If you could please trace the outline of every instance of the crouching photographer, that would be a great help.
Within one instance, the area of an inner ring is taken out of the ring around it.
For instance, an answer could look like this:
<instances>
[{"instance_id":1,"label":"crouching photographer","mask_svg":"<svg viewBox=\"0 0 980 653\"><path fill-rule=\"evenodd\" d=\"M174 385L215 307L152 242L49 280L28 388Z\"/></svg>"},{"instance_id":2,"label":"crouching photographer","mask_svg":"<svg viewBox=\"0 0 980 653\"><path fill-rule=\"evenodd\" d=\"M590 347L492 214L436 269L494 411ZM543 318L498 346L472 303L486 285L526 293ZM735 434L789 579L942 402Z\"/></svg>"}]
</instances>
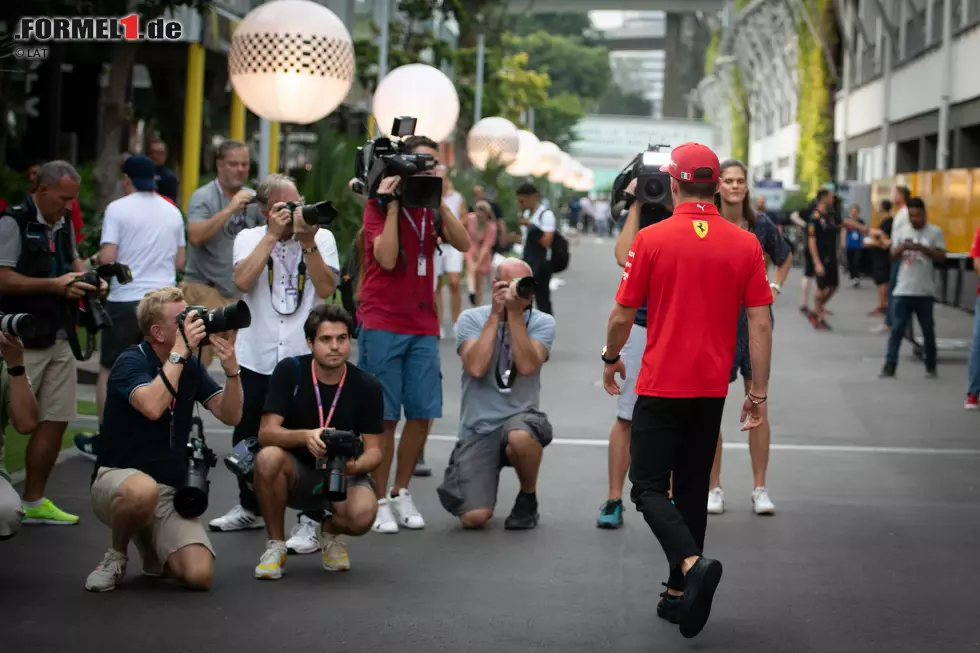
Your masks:
<instances>
[{"instance_id":1,"label":"crouching photographer","mask_svg":"<svg viewBox=\"0 0 980 653\"><path fill-rule=\"evenodd\" d=\"M243 399L234 347L212 332L227 330L228 322L196 307L188 307L179 288L168 287L146 293L137 306L137 320L145 341L122 352L110 372L98 456L90 494L95 515L112 530L112 542L101 563L86 579L87 591L110 591L126 576L128 545L132 540L140 554L143 576L160 577L165 573L192 589L209 589L212 576L214 551L199 517L207 507L208 472L216 461L199 431L192 435L192 412L197 401L224 423L233 427L240 421ZM192 352L208 341L217 353L228 381L224 389L219 386Z\"/></svg>"},{"instance_id":2,"label":"crouching photographer","mask_svg":"<svg viewBox=\"0 0 980 653\"><path fill-rule=\"evenodd\" d=\"M354 319L340 306L320 304L311 311L304 330L311 354L284 360L275 367L269 387L259 434L262 447L254 463L254 485L269 536L267 547L253 573L257 579L280 579L285 572L287 549L284 532L284 512L287 507L302 511L319 511L325 516L318 531L324 571L344 571L350 568L346 545L339 535L363 535L371 529L377 510L374 483L369 475L382 463L381 439L384 428L384 400L380 382L348 362Z\"/></svg>"},{"instance_id":3,"label":"crouching photographer","mask_svg":"<svg viewBox=\"0 0 980 653\"><path fill-rule=\"evenodd\" d=\"M4 468L4 434L9 423L21 434L31 434L37 426L38 418L38 406L30 385L24 365L24 346L18 337L10 332L11 322L24 321L26 316L0 316L0 353L3 357L0 361L0 540L8 539L17 534L21 526L21 501Z\"/></svg>"}]
</instances>

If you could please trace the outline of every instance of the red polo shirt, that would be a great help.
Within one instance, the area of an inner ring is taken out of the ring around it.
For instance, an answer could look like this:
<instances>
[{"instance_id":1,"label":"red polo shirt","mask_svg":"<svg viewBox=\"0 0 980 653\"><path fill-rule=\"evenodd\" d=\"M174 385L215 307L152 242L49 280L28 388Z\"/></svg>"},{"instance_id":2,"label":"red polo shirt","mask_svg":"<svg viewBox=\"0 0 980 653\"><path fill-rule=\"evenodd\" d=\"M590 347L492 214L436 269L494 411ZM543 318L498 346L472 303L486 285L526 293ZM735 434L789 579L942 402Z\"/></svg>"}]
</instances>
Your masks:
<instances>
[{"instance_id":1,"label":"red polo shirt","mask_svg":"<svg viewBox=\"0 0 980 653\"><path fill-rule=\"evenodd\" d=\"M676 207L671 218L640 230L633 243L616 300L621 305L633 308L648 304L647 342L636 386L637 395L673 398L727 397L731 368L735 353L738 315L742 305L752 307L772 304L772 299L763 252L755 235L732 224L720 216L713 204L684 203Z\"/></svg>"},{"instance_id":2,"label":"red polo shirt","mask_svg":"<svg viewBox=\"0 0 980 653\"><path fill-rule=\"evenodd\" d=\"M377 201L370 200L365 209L363 223L365 241L365 261L358 313L358 317L363 327L410 335L439 335L439 326L434 303L433 257L436 244L434 224L435 211L430 209L402 209L399 218L400 245L402 253L391 272L384 270L374 258L374 241L384 230L385 216ZM423 256L424 273L419 275L420 251Z\"/></svg>"},{"instance_id":3,"label":"red polo shirt","mask_svg":"<svg viewBox=\"0 0 980 653\"><path fill-rule=\"evenodd\" d=\"M975 236L969 255L974 260L980 258L980 228L978 228L976 232ZM980 282L978 282L977 294L980 298ZM980 275L980 269L975 271Z\"/></svg>"}]
</instances>

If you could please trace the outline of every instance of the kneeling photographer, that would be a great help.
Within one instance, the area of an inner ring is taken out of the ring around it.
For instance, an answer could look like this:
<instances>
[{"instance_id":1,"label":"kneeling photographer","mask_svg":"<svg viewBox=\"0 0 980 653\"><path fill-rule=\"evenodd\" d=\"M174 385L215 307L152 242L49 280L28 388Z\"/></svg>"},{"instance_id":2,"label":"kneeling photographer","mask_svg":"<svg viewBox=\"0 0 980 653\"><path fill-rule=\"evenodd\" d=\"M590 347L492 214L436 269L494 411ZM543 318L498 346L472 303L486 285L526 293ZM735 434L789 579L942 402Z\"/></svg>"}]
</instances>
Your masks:
<instances>
[{"instance_id":1,"label":"kneeling photographer","mask_svg":"<svg viewBox=\"0 0 980 653\"><path fill-rule=\"evenodd\" d=\"M377 509L374 485L370 475L381 463L384 401L381 385L373 377L347 362L354 328L353 318L340 306L320 304L311 311L304 328L311 354L280 361L272 375L259 434L263 446L255 460L254 471L255 488L270 540L254 572L257 579L279 579L284 575L288 549L284 537L284 514L286 507L302 511L320 511L324 516L319 532L323 570L340 572L350 568L345 542L337 536L366 534L372 527Z\"/></svg>"},{"instance_id":2,"label":"kneeling photographer","mask_svg":"<svg viewBox=\"0 0 980 653\"><path fill-rule=\"evenodd\" d=\"M9 332L12 321L25 322L24 316L5 316L0 316L0 394L0 540L8 539L17 534L21 526L21 501L4 468L4 437L8 424L21 434L30 434L37 426L39 409L28 378L24 364L24 347L19 338Z\"/></svg>"},{"instance_id":3,"label":"kneeling photographer","mask_svg":"<svg viewBox=\"0 0 980 653\"><path fill-rule=\"evenodd\" d=\"M198 401L223 423L234 427L241 419L243 399L234 347L213 332L248 326L245 318L231 325L227 309L205 312L199 307L188 307L180 290L172 287L147 292L137 306L137 319L145 340L120 354L109 375L100 444L91 492L94 514L112 530L112 543L98 567L87 577L86 590L108 592L126 576L128 543L132 540L140 553L143 576L160 577L165 571L191 589L209 589L212 577L214 550L198 517L207 509L208 471L217 461L199 432L192 434L192 412ZM193 352L208 341L216 351L228 381L222 390ZM247 311L241 304L235 308L247 318Z\"/></svg>"}]
</instances>

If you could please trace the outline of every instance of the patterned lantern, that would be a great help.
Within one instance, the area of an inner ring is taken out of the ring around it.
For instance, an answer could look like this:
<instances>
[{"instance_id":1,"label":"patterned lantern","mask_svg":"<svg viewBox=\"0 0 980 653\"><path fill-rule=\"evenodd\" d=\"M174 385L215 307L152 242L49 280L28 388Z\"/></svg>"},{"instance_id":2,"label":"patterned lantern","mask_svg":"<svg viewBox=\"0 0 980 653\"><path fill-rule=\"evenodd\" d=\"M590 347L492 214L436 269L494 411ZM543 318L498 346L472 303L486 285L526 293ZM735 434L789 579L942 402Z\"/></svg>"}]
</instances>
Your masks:
<instances>
[{"instance_id":1,"label":"patterned lantern","mask_svg":"<svg viewBox=\"0 0 980 653\"><path fill-rule=\"evenodd\" d=\"M481 120L474 125L467 136L467 155L473 166L479 170L485 170L490 161L495 161L501 165L508 165L516 160L519 150L519 132L515 125L505 118L499 117L489 117Z\"/></svg>"},{"instance_id":2,"label":"patterned lantern","mask_svg":"<svg viewBox=\"0 0 980 653\"><path fill-rule=\"evenodd\" d=\"M507 173L516 177L521 177L530 175L534 173L538 163L541 143L537 137L531 132L524 130L519 130L518 135L519 145L517 155L515 159L507 168Z\"/></svg>"}]
</instances>

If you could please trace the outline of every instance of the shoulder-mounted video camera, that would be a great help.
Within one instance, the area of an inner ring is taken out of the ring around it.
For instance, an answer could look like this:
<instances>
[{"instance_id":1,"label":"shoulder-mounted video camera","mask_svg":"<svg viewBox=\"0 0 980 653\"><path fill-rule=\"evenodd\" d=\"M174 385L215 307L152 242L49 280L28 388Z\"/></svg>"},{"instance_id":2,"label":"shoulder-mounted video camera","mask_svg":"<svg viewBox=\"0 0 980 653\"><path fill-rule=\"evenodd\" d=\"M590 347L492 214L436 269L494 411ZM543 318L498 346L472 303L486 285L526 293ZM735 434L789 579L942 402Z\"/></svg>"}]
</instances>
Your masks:
<instances>
[{"instance_id":1,"label":"shoulder-mounted video camera","mask_svg":"<svg viewBox=\"0 0 980 653\"><path fill-rule=\"evenodd\" d=\"M358 148L355 163L355 176L357 180L352 187L354 191L371 199L378 199L378 188L382 179L392 176L402 177L401 183L394 193L401 205L407 208L427 208L436 209L440 206L442 198L442 180L436 176L421 174L436 167L436 160L429 154L407 153L403 138L415 135L417 119L412 117L397 117L394 122L390 137L379 137Z\"/></svg>"},{"instance_id":2,"label":"shoulder-mounted video camera","mask_svg":"<svg viewBox=\"0 0 980 653\"><path fill-rule=\"evenodd\" d=\"M613 205L624 202L628 205L635 201L639 202L642 206L640 224L640 229L672 216L673 209L670 188L670 175L660 170L662 166L668 165L670 161L670 145L650 145L647 150L638 154L617 177L613 184ZM626 190L633 178L637 180L635 197L628 194Z\"/></svg>"},{"instance_id":3,"label":"shoulder-mounted video camera","mask_svg":"<svg viewBox=\"0 0 980 653\"><path fill-rule=\"evenodd\" d=\"M114 280L124 285L133 281L132 271L126 264L118 263L100 265L80 275L74 283L84 283L94 286L96 290L86 292L77 304L71 304L69 311L74 324L85 329L87 333L86 349L82 350L75 329L70 329L69 343L77 360L88 360L95 351L95 336L100 331L113 325L112 319L106 311L99 294L100 280Z\"/></svg>"}]
</instances>

